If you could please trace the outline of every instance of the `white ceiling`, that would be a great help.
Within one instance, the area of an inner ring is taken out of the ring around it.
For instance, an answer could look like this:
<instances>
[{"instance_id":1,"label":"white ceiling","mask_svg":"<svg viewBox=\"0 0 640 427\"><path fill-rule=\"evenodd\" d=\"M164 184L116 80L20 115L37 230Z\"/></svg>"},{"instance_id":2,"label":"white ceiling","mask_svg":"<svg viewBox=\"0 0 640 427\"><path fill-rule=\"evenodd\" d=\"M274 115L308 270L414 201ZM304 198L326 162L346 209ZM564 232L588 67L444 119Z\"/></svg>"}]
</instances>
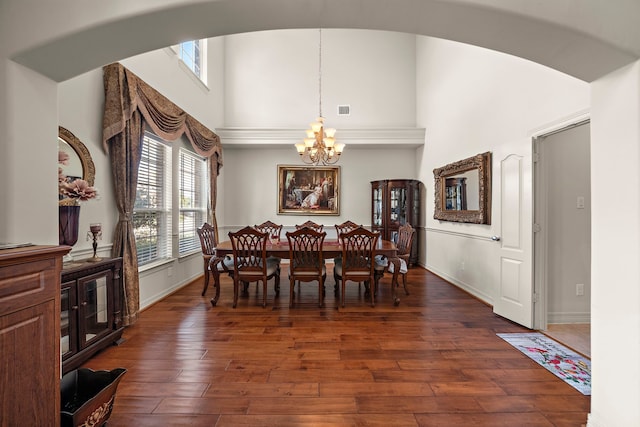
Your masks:
<instances>
[{"instance_id":1,"label":"white ceiling","mask_svg":"<svg viewBox=\"0 0 640 427\"><path fill-rule=\"evenodd\" d=\"M62 81L115 61L185 40L267 29L302 28L358 28L397 31L450 39L513 54L548 66L586 81L591 81L640 58L640 0L617 0L613 3L601 0L260 0L135 0L116 2L88 2L84 0L61 0L57 2L39 2L38 9L28 2L16 2L4 7L0 19L0 38L14 41L7 49L14 60L57 81Z\"/></svg>"}]
</instances>

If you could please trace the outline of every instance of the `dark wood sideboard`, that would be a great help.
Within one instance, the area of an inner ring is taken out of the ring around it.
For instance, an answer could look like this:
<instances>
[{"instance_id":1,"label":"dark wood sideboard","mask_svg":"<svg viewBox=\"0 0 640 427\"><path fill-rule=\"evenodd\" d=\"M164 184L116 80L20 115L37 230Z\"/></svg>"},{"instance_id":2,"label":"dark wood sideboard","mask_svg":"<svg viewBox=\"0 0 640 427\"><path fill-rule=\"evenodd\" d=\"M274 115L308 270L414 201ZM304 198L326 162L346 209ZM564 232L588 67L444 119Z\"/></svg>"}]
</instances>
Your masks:
<instances>
[{"instance_id":1,"label":"dark wood sideboard","mask_svg":"<svg viewBox=\"0 0 640 427\"><path fill-rule=\"evenodd\" d=\"M0 373L0 426L60 426L60 342L58 338L60 327L60 273L62 266L62 258L71 248L67 246L31 246L0 250Z\"/></svg>"},{"instance_id":2,"label":"dark wood sideboard","mask_svg":"<svg viewBox=\"0 0 640 427\"><path fill-rule=\"evenodd\" d=\"M122 258L104 258L96 262L82 260L63 264L61 280L61 312L60 319L62 366L63 374L79 367L99 351L111 345L120 343L123 331L122 314L123 292Z\"/></svg>"}]
</instances>

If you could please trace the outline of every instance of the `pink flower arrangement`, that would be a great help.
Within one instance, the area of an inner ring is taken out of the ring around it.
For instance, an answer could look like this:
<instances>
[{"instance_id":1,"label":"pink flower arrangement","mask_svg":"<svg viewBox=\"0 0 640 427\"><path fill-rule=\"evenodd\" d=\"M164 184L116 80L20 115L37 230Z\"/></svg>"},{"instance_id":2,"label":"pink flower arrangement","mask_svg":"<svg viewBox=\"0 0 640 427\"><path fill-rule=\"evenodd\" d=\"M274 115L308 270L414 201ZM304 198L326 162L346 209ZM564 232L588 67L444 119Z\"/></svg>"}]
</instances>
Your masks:
<instances>
[{"instance_id":1,"label":"pink flower arrangement","mask_svg":"<svg viewBox=\"0 0 640 427\"><path fill-rule=\"evenodd\" d=\"M61 197L60 204L68 205L77 204L81 201L86 201L97 197L97 190L88 184L88 182L82 179L76 179L70 182L60 166L58 169L58 181L59 193ZM59 151L58 158L58 163L62 165L67 165L69 160L69 155L63 151Z\"/></svg>"},{"instance_id":2,"label":"pink flower arrangement","mask_svg":"<svg viewBox=\"0 0 640 427\"><path fill-rule=\"evenodd\" d=\"M81 201L86 201L94 198L98 195L96 189L88 184L87 181L80 179L76 179L70 183L62 182L59 187L61 194L67 197Z\"/></svg>"}]
</instances>

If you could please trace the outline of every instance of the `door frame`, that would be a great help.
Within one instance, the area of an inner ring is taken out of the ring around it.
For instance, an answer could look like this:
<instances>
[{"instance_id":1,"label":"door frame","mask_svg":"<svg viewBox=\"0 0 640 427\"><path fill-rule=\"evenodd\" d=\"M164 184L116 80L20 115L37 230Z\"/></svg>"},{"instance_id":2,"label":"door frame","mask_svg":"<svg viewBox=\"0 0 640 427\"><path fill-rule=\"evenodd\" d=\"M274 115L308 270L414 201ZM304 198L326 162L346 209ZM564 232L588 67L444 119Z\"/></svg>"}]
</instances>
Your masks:
<instances>
[{"instance_id":1,"label":"door frame","mask_svg":"<svg viewBox=\"0 0 640 427\"><path fill-rule=\"evenodd\" d=\"M548 252L547 247L548 241L547 228L548 222L547 213L548 183L544 159L544 150L542 142L547 137L591 122L590 113L586 111L543 128L532 133L533 173L533 225L532 229L533 255L533 328L537 330L546 330L548 324L547 301L548 289L547 262Z\"/></svg>"}]
</instances>

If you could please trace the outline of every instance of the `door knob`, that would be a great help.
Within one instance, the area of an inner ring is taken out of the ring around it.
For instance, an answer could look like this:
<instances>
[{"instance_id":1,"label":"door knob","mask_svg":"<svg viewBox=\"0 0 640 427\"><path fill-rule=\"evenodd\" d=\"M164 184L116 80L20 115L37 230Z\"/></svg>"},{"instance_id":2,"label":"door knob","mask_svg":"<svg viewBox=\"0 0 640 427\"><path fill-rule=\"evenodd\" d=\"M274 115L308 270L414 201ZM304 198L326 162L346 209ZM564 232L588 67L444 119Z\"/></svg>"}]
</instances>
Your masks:
<instances>
[{"instance_id":1,"label":"door knob","mask_svg":"<svg viewBox=\"0 0 640 427\"><path fill-rule=\"evenodd\" d=\"M496 241L500 241L501 238L498 236L491 236L491 240Z\"/></svg>"}]
</instances>

